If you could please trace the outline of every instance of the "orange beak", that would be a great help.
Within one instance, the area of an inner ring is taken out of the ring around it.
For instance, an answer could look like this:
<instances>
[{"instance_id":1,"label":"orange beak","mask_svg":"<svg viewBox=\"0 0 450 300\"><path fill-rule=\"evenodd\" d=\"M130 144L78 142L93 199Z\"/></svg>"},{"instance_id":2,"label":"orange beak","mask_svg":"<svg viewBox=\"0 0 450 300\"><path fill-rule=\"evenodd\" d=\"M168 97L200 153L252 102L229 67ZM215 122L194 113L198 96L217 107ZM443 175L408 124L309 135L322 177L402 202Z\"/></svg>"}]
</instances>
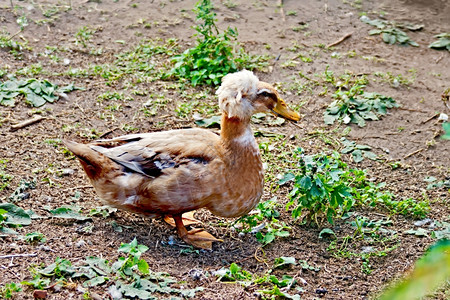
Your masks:
<instances>
[{"instance_id":1,"label":"orange beak","mask_svg":"<svg viewBox=\"0 0 450 300\"><path fill-rule=\"evenodd\" d=\"M287 119L292 121L296 121L300 120L300 115L296 112L288 107L284 101L280 98L279 97L277 103L275 106L272 110L272 111L275 115L280 116Z\"/></svg>"}]
</instances>

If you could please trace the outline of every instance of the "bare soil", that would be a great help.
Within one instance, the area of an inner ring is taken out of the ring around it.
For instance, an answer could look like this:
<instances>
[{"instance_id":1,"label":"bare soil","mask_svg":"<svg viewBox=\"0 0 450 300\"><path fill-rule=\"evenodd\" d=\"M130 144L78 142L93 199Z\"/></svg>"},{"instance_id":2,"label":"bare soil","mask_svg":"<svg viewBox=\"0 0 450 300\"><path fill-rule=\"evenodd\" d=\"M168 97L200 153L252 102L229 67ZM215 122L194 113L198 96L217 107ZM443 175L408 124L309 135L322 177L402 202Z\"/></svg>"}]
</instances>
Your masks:
<instances>
[{"instance_id":1,"label":"bare soil","mask_svg":"<svg viewBox=\"0 0 450 300\"><path fill-rule=\"evenodd\" d=\"M319 228L297 224L283 208L281 219L292 226L290 237L277 240L263 248L251 234L241 236L223 223L233 221L218 218L203 210L196 214L210 233L225 240L210 251L182 253L186 246L176 236L174 230L159 220L150 220L134 214L120 211L106 218L94 217L88 222L63 221L51 218L45 206L53 208L75 203L86 212L101 205L77 161L67 157L60 146L54 146L44 141L64 138L87 142L96 137L111 137L128 133L124 124L138 132L195 127L193 120L194 109L185 116L180 116L174 111L178 104L191 101L185 95L205 94L204 102L216 105L214 90L209 88L172 88L172 81L136 82L124 79L109 86L101 76L79 76L59 75L71 69L86 69L90 66L112 63L116 54L132 49L143 39L160 40L176 37L180 49L193 47L194 0L154 1L141 0L97 1L74 0L70 1L11 1L17 8L11 9L10 1L2 0L0 4L0 29L13 34L18 31L17 17L24 14L31 24L14 39L28 41L30 49L18 60L6 49L0 49L0 67L12 74L23 68L39 63L44 70L35 76L62 85L72 83L86 89L69 93L67 97L34 110L22 100L13 107L0 107L0 159L8 160L3 171L14 176L8 187L0 192L0 201L5 203L23 178L36 178L37 185L27 198L15 204L49 218L33 220L32 225L17 229L21 235L32 232L43 232L48 240L43 245L26 243L11 236L0 239L0 255L34 253L38 256L0 260L0 284L31 279L29 269L31 265L51 264L58 256L75 262L89 256L98 256L113 261L119 256L118 247L134 238L151 249L143 255L153 271L167 272L188 287L203 286L204 290L196 294L195 299L258 299L260 286L220 283L213 277L192 276L192 269L207 274L235 262L252 273L264 274L277 256L291 256L321 269L313 272L297 266L275 272L303 278L301 298L306 299L367 299L375 296L390 282L404 275L435 240L429 235L421 237L404 234L405 230L415 228L413 219L392 215L381 209L358 208L357 214L372 219L391 219L394 224L388 228L398 233L396 238L374 248L398 246L385 256L370 257L371 274L360 271L363 263L359 257L335 257L328 249L331 239L319 239L319 230L330 225L325 223ZM427 47L437 33L450 32L450 4L445 0L362 1L361 8L356 1L322 0L285 0L281 11L277 0L236 1L214 1L220 28L237 27L240 41L252 54L267 54L273 57L267 71L257 73L261 80L276 83L287 102L301 111L302 119L298 125L287 123L279 127L255 124L255 129L282 133L290 144L304 148L309 153L317 153L328 147L315 132L322 131L330 138L338 135L323 123L323 111L332 100L330 94L319 96L321 89L317 88L297 94L295 82L307 83L299 72L311 77L324 72L327 65L336 75L348 70L355 74L368 74L371 79L368 90L393 97L402 107L391 111L382 120L370 122L362 129L353 124L347 138L372 147L381 160L364 162L352 166L366 169L374 182L387 182L387 187L400 198L429 199L432 207L428 217L435 221L448 220L450 215L449 189L428 189L424 178L431 175L442 181L450 177L449 141L441 140L442 128L438 113L450 114L442 95L450 85L450 52L433 50ZM382 17L391 21L424 25L423 29L407 33L420 47L386 45L379 36L369 36L368 31L374 28L358 20L362 11L372 18ZM75 44L75 34L84 26L96 30L89 45L102 50L101 55L91 55ZM123 101L121 108L113 114L105 108L111 103L97 100L106 91L123 93L134 101ZM141 110L152 93L168 100L155 116L146 116ZM82 299L83 295L75 289L64 288L58 291L49 291L48 299ZM31 118L33 114L41 114L45 120L16 131L9 130L12 124ZM263 200L277 196L280 203L286 203L288 189L284 187L272 192L269 182ZM354 229L342 219L332 227L338 236L353 235ZM377 72L399 75L410 82L397 84L372 75ZM288 67L283 64L299 54L313 58L309 63L296 59L298 64ZM331 44L351 32L350 37L329 50L318 46ZM101 286L93 290L102 299L108 299L107 288ZM26 289L17 295L17 299L32 299L32 289ZM350 250L359 253L366 244L362 241L353 243ZM448 292L444 289L429 297L439 299L449 298ZM44 12L52 8L56 10L52 20L45 22ZM60 60L51 59L50 47L57 47ZM116 232L111 225L112 220L124 227L123 232ZM271 142L268 137L258 137L258 142ZM143 95L132 93L133 90L146 91ZM92 231L86 232L81 229L92 225ZM390 165L397 162L401 167L394 169Z\"/></svg>"}]
</instances>

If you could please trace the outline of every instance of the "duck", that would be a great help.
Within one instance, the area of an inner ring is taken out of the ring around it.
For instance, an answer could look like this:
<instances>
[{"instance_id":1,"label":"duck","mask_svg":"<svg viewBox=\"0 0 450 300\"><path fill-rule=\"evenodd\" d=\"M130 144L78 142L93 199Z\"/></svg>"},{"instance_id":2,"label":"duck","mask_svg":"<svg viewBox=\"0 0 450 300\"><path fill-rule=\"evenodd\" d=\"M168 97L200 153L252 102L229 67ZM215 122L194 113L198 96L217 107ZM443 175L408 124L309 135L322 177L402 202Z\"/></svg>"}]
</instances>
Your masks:
<instances>
[{"instance_id":1,"label":"duck","mask_svg":"<svg viewBox=\"0 0 450 300\"><path fill-rule=\"evenodd\" d=\"M245 70L225 75L216 93L222 115L220 135L203 128L176 129L165 131L125 135L108 139L97 140L86 144L63 139L64 144L78 159L84 171L99 197L109 206L154 218L161 217L176 227L178 235L183 241L197 248L211 249L213 242L223 242L201 228L195 228L188 231L186 226L197 223L192 217L192 211L205 208L217 216L229 218L240 217L250 212L258 203L263 193L264 179L264 171L258 145L250 125L252 115L261 112L270 113L295 122L300 119L300 114L288 107L273 85L259 80L253 72Z\"/></svg>"}]
</instances>

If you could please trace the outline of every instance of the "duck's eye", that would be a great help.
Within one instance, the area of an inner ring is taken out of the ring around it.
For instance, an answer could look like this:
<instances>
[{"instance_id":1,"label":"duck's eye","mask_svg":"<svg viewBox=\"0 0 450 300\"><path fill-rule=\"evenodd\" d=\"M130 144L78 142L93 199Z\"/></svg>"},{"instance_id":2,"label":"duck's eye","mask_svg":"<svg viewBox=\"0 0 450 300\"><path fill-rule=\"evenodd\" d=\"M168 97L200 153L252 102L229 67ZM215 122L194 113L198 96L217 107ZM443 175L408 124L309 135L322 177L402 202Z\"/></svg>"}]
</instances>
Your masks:
<instances>
[{"instance_id":1,"label":"duck's eye","mask_svg":"<svg viewBox=\"0 0 450 300\"><path fill-rule=\"evenodd\" d=\"M261 93L260 91L260 95L264 97L269 97L270 95L270 93L266 91L262 91Z\"/></svg>"}]
</instances>

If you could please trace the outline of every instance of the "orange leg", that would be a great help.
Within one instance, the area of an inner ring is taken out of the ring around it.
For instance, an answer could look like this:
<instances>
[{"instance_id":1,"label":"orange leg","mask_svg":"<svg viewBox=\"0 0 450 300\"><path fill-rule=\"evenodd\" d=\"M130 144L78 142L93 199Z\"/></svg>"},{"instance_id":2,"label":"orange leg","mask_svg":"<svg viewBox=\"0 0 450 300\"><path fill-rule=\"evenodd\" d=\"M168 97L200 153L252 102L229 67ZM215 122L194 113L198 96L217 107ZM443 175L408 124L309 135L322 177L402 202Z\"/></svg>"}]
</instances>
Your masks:
<instances>
[{"instance_id":1,"label":"orange leg","mask_svg":"<svg viewBox=\"0 0 450 300\"><path fill-rule=\"evenodd\" d=\"M178 234L181 239L187 243L195 247L205 249L212 249L212 242L222 242L223 240L216 238L201 228L193 229L188 232L183 222L182 215L174 215L173 218L174 219Z\"/></svg>"},{"instance_id":2,"label":"orange leg","mask_svg":"<svg viewBox=\"0 0 450 300\"><path fill-rule=\"evenodd\" d=\"M199 224L201 223L200 221L195 219L194 216L194 211L190 211L190 212L183 213L182 216L183 224L186 226L195 224ZM167 215L162 219L171 226L173 227L177 227L176 226L174 219L170 216Z\"/></svg>"}]
</instances>

